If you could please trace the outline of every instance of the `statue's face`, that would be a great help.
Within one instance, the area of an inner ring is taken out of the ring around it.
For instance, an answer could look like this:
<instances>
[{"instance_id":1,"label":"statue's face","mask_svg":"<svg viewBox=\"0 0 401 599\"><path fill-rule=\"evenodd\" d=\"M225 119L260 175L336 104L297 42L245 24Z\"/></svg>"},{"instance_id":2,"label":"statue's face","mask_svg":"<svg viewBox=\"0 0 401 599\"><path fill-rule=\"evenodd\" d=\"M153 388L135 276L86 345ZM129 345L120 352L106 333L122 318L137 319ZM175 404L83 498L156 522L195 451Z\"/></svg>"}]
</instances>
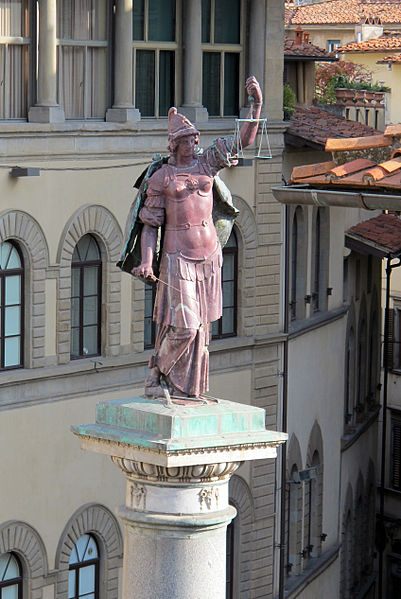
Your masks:
<instances>
[{"instance_id":1,"label":"statue's face","mask_svg":"<svg viewBox=\"0 0 401 599\"><path fill-rule=\"evenodd\" d=\"M194 154L196 142L195 144L195 135L187 135L182 137L178 140L177 153L177 158L185 158L192 157Z\"/></svg>"}]
</instances>

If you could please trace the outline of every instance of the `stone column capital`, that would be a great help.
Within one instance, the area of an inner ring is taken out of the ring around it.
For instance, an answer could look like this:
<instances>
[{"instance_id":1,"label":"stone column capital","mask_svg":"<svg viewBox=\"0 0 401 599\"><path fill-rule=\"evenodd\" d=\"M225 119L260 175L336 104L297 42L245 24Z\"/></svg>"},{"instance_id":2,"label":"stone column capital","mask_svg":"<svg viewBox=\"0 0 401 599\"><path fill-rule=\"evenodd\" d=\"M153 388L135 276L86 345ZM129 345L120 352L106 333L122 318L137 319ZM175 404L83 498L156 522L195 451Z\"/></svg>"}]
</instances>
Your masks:
<instances>
[{"instance_id":1,"label":"stone column capital","mask_svg":"<svg viewBox=\"0 0 401 599\"><path fill-rule=\"evenodd\" d=\"M171 406L157 400L140 397L126 400L107 401L97 406L95 424L72 426L73 432L80 437L83 448L110 455L113 461L123 472L127 481L125 505L117 510L124 523L125 535L125 549L123 573L123 599L182 599L206 597L225 599L225 558L226 528L236 513L235 507L229 505L229 479L244 460L276 457L276 448L288 438L286 434L265 430L265 411L257 407L220 400L202 403ZM152 565L156 554L157 566Z\"/></svg>"}]
</instances>

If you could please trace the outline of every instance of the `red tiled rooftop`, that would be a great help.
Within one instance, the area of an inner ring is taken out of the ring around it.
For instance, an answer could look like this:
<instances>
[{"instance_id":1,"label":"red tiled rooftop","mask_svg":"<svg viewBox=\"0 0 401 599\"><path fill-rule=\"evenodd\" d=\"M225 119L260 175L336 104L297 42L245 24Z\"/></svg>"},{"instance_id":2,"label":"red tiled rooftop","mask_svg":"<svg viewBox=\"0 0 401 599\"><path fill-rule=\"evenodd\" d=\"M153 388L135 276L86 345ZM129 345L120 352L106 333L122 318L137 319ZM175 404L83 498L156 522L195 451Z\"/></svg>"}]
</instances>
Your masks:
<instances>
[{"instance_id":1,"label":"red tiled rooftop","mask_svg":"<svg viewBox=\"0 0 401 599\"><path fill-rule=\"evenodd\" d=\"M397 0L328 0L317 3L297 6L287 5L285 13L285 25L337 24L357 24L364 23L367 19L371 20L380 21L384 24L395 24L401 22L401 3Z\"/></svg>"},{"instance_id":2,"label":"red tiled rooftop","mask_svg":"<svg viewBox=\"0 0 401 599\"><path fill-rule=\"evenodd\" d=\"M337 59L335 54L327 52L327 51L309 42L302 41L301 44L297 44L295 40L287 38L285 38L284 43L284 53L285 57L303 57L309 59L330 60Z\"/></svg>"},{"instance_id":3,"label":"red tiled rooftop","mask_svg":"<svg viewBox=\"0 0 401 599\"><path fill-rule=\"evenodd\" d=\"M363 154L367 150L390 146L397 145L401 127L396 125L387 128L384 134L358 138L340 139L328 139L326 145L331 151L336 153L348 152L342 155L348 157L353 150L355 158L347 161L337 166L332 162L321 163L294 168L291 183L296 184L306 184L323 188L340 188L344 190L348 188L367 188L372 192L380 193L395 192L401 193L401 157L396 146L391 153L387 152L389 159L384 159L380 162L376 162L372 159L373 153Z\"/></svg>"},{"instance_id":4,"label":"red tiled rooftop","mask_svg":"<svg viewBox=\"0 0 401 599\"><path fill-rule=\"evenodd\" d=\"M392 55L390 56L386 56L381 60L377 61L378 64L386 64L401 63L401 53L399 54Z\"/></svg>"},{"instance_id":5,"label":"red tiled rooftop","mask_svg":"<svg viewBox=\"0 0 401 599\"><path fill-rule=\"evenodd\" d=\"M296 106L294 115L291 119L287 133L300 138L317 145L324 146L329 138L351 138L378 135L381 133L373 128L357 122L348 120L342 117L316 107ZM387 143L391 144L391 140Z\"/></svg>"},{"instance_id":6,"label":"red tiled rooftop","mask_svg":"<svg viewBox=\"0 0 401 599\"><path fill-rule=\"evenodd\" d=\"M384 36L374 39L358 42L352 42L342 47L337 48L337 52L386 52L394 50L398 50L401 51L401 35L391 36Z\"/></svg>"},{"instance_id":7,"label":"red tiled rooftop","mask_svg":"<svg viewBox=\"0 0 401 599\"><path fill-rule=\"evenodd\" d=\"M357 238L363 241L368 241L385 248L391 253L401 251L401 221L396 215L390 214L383 214L365 221L363 221L352 227L347 231L347 235Z\"/></svg>"}]
</instances>

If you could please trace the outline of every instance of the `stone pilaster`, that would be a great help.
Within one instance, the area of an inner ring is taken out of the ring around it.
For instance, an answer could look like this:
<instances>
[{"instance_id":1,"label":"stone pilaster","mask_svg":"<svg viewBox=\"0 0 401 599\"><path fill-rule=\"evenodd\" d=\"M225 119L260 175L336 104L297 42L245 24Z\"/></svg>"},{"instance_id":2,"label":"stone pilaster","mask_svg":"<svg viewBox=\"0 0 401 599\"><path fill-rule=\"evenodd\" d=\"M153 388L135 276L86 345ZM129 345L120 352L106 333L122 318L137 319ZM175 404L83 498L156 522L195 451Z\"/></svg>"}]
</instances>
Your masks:
<instances>
[{"instance_id":1,"label":"stone pilaster","mask_svg":"<svg viewBox=\"0 0 401 599\"><path fill-rule=\"evenodd\" d=\"M185 21L183 30L184 34L184 101L182 106L178 110L193 122L204 122L208 120L208 113L205 107L202 106L202 60L201 37L201 0L188 0L185 4Z\"/></svg>"},{"instance_id":2,"label":"stone pilaster","mask_svg":"<svg viewBox=\"0 0 401 599\"><path fill-rule=\"evenodd\" d=\"M29 109L28 119L32 122L60 122L65 120L64 111L57 103L57 69L56 46L56 0L39 0L39 34L37 104Z\"/></svg>"},{"instance_id":3,"label":"stone pilaster","mask_svg":"<svg viewBox=\"0 0 401 599\"><path fill-rule=\"evenodd\" d=\"M116 7L115 55L114 68L114 103L112 108L107 110L106 115L106 121L119 122L138 121L140 118L140 111L132 104L132 51L133 27L132 18L133 0L117 0Z\"/></svg>"},{"instance_id":4,"label":"stone pilaster","mask_svg":"<svg viewBox=\"0 0 401 599\"><path fill-rule=\"evenodd\" d=\"M284 54L282 48L284 33L284 2L281 0L266 0L265 29L265 44L264 48L265 56L265 69L263 90L264 104L262 110L262 115L267 117L271 121L281 121L283 117L283 92L282 85L272 85L273 81L277 81L276 73L283 73Z\"/></svg>"},{"instance_id":5,"label":"stone pilaster","mask_svg":"<svg viewBox=\"0 0 401 599\"><path fill-rule=\"evenodd\" d=\"M225 401L202 403L187 402L183 405L166 405L162 402L141 398L128 400L107 401L97 406L96 424L72 426L72 431L80 437L82 448L111 455L113 462L121 468L127 480L125 505L117 510L124 523L125 537L123 575L123 599L200 599L206 597L217 599L225 599L226 547L226 528L237 512L229 503L229 480L242 461L276 456L276 447L287 439L285 434L265 430L265 410L256 407Z\"/></svg>"}]
</instances>

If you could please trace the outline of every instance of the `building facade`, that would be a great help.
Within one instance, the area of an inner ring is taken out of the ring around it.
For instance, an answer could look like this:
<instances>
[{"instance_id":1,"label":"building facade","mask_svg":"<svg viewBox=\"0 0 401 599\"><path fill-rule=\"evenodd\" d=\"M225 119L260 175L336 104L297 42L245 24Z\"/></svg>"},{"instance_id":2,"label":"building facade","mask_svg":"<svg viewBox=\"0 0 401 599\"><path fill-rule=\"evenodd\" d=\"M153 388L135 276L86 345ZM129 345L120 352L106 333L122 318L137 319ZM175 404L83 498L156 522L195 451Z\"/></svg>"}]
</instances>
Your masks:
<instances>
[{"instance_id":1,"label":"building facade","mask_svg":"<svg viewBox=\"0 0 401 599\"><path fill-rule=\"evenodd\" d=\"M125 493L119 471L106 458L81 452L69 425L93 421L97 401L141 395L152 344L151 306L153 292L115 267L122 249L126 217L135 192L131 188L156 153L166 153L168 107L175 105L196 123L201 133L201 145L206 148L216 137L234 133L235 118L247 103L244 86L246 74L256 74L263 90L272 158L222 172L240 213L225 254L223 321L214 326L211 347L211 395L265 407L268 427L276 428L282 334L280 307L282 236L281 206L272 198L271 187L281 182L284 125L282 121L283 7L281 0L192 1L170 0L82 0L0 1L1 100L0 105L0 204L1 296L0 437L7 454L0 476L0 596L42 599L89 596L110 599L121 597L120 572L123 547L120 524L113 512ZM230 495L239 515L230 531L232 574L227 591L231 597L271 597L276 590L276 473L273 459L244 466L232 480Z\"/></svg>"}]
</instances>

